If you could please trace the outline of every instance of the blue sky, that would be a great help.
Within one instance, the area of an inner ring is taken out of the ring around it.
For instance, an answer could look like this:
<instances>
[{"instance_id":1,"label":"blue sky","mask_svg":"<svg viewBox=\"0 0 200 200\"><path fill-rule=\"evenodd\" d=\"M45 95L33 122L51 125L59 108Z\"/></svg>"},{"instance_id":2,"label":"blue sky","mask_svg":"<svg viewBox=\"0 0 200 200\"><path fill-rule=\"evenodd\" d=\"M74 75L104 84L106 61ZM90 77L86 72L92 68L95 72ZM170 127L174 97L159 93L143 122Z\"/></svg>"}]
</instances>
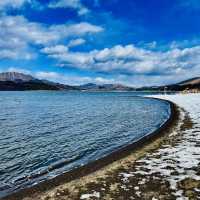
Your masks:
<instances>
[{"instance_id":1,"label":"blue sky","mask_svg":"<svg viewBox=\"0 0 200 200\"><path fill-rule=\"evenodd\" d=\"M92 82L100 84L103 83L120 83L133 86L154 85L160 85L168 83L172 83L196 76L200 76L200 5L199 0L125 0L21 0L5 0L0 2L0 71L16 71L31 74L37 78L50 80L74 85Z\"/></svg>"}]
</instances>

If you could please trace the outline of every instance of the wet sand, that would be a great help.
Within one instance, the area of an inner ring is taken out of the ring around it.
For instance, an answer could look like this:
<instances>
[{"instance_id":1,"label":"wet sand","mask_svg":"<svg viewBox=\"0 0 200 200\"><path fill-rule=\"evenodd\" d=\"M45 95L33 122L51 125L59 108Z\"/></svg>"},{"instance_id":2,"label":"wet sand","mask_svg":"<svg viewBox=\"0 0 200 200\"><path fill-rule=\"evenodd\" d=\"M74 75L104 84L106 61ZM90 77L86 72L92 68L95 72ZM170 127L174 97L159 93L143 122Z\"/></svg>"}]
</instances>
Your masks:
<instances>
[{"instance_id":1,"label":"wet sand","mask_svg":"<svg viewBox=\"0 0 200 200\"><path fill-rule=\"evenodd\" d=\"M190 179L187 177L179 180L179 176L183 175L176 168L180 161L171 158L175 152L179 144L178 143L183 141L184 136L188 130L191 130L194 125L187 111L177 107L172 104L172 114L170 119L164 126L149 137L144 139L136 144L130 146L105 158L95 162L90 165L80 168L70 173L67 173L51 181L48 181L28 189L23 190L4 199L48 200L81 199L144 199L185 199L192 199L198 192L199 183L198 180ZM195 192L190 190L195 187ZM171 149L175 149L174 152L170 152ZM190 197L185 196L190 194ZM163 97L167 99L167 96Z\"/></svg>"}]
</instances>

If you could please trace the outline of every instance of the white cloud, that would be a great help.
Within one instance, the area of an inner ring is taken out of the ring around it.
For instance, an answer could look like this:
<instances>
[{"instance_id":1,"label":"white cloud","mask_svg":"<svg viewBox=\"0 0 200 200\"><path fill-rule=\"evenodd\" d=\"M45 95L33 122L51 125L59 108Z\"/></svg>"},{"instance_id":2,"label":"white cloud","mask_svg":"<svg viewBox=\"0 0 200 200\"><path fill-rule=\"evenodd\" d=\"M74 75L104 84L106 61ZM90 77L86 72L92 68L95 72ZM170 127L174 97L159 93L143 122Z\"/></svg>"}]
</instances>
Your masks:
<instances>
[{"instance_id":1,"label":"white cloud","mask_svg":"<svg viewBox=\"0 0 200 200\"><path fill-rule=\"evenodd\" d=\"M97 33L103 31L101 27L93 25L89 23L85 22L75 24L71 24L53 25L48 27L43 24L38 23L30 22L22 16L6 16L0 18L1 40L4 37L12 36L12 38L21 39L23 38L23 40L35 43L36 44L46 44L51 42L60 40L71 36L71 37L80 36L91 33Z\"/></svg>"},{"instance_id":2,"label":"white cloud","mask_svg":"<svg viewBox=\"0 0 200 200\"><path fill-rule=\"evenodd\" d=\"M182 49L175 48L164 52L160 52L149 50L147 50L130 45L124 46L118 45L111 48L107 48L100 50L95 50L88 52L76 52L68 51L52 54L48 54L48 56L57 60L62 66L66 66L74 67L82 69L90 70L102 72L124 74L129 74L136 75L134 74L146 75L144 74L164 75L166 76L171 74L180 75L185 73L189 73L193 70L200 72L200 46Z\"/></svg>"},{"instance_id":3,"label":"white cloud","mask_svg":"<svg viewBox=\"0 0 200 200\"><path fill-rule=\"evenodd\" d=\"M59 54L66 54L68 52L69 48L77 46L85 43L85 40L83 39L73 39L75 40L70 40L67 46L61 45L49 46L42 49L41 50L42 53L54 56L54 55Z\"/></svg>"},{"instance_id":4,"label":"white cloud","mask_svg":"<svg viewBox=\"0 0 200 200\"><path fill-rule=\"evenodd\" d=\"M35 75L36 77L40 79L55 80L59 80L62 75L59 74L55 72L48 72L38 71L40 72L36 72Z\"/></svg>"},{"instance_id":5,"label":"white cloud","mask_svg":"<svg viewBox=\"0 0 200 200\"><path fill-rule=\"evenodd\" d=\"M56 82L59 82L70 85L79 85L89 83L104 84L113 83L116 81L113 79L108 79L101 77L92 77L82 76L66 75L55 72L50 72L41 71L34 73L35 74L33 75L39 79L44 79Z\"/></svg>"},{"instance_id":6,"label":"white cloud","mask_svg":"<svg viewBox=\"0 0 200 200\"><path fill-rule=\"evenodd\" d=\"M93 81L91 80L90 82L93 82L97 84L109 84L118 83L120 82L115 82L117 81L113 78L108 79L106 78L100 77L96 77Z\"/></svg>"},{"instance_id":7,"label":"white cloud","mask_svg":"<svg viewBox=\"0 0 200 200\"><path fill-rule=\"evenodd\" d=\"M78 36L82 36L88 34L92 34L102 32L104 29L102 27L90 24L90 23L85 22L81 22L81 23L74 24L70 24L66 25L67 24L61 25L55 25L50 27L49 30L52 33L61 35L59 36L61 37L69 37L69 36L73 37Z\"/></svg>"},{"instance_id":8,"label":"white cloud","mask_svg":"<svg viewBox=\"0 0 200 200\"><path fill-rule=\"evenodd\" d=\"M30 71L26 69L15 67L10 67L6 70L9 72L16 72L26 74L31 74L31 71Z\"/></svg>"},{"instance_id":9,"label":"white cloud","mask_svg":"<svg viewBox=\"0 0 200 200\"><path fill-rule=\"evenodd\" d=\"M32 1L30 0L1 0L0 3L0 10L8 9L10 8L14 9L18 9L22 7L25 3L29 3Z\"/></svg>"},{"instance_id":10,"label":"white cloud","mask_svg":"<svg viewBox=\"0 0 200 200\"><path fill-rule=\"evenodd\" d=\"M88 34L92 34L97 33L103 31L103 27L96 26L89 23L85 22L74 24L65 24L48 26L40 23L31 22L22 16L2 16L0 19L0 59L30 59L33 55L33 51L32 46L42 46L46 47L52 44L56 44L65 40L69 40L70 38L74 38L87 35ZM78 40L80 41L75 41L80 43L82 41Z\"/></svg>"},{"instance_id":11,"label":"white cloud","mask_svg":"<svg viewBox=\"0 0 200 200\"><path fill-rule=\"evenodd\" d=\"M49 7L52 8L71 8L77 11L79 15L84 15L88 13L89 12L88 8L87 8L82 4L80 0L60 0L56 1L50 2Z\"/></svg>"},{"instance_id":12,"label":"white cloud","mask_svg":"<svg viewBox=\"0 0 200 200\"><path fill-rule=\"evenodd\" d=\"M62 53L60 54L68 52L68 47L63 45L55 45L57 46L47 47L43 48L41 51L42 53L49 54L57 54Z\"/></svg>"},{"instance_id":13,"label":"white cloud","mask_svg":"<svg viewBox=\"0 0 200 200\"><path fill-rule=\"evenodd\" d=\"M35 23L28 22L23 16L2 16L4 17L0 17L0 49L0 58L3 59L31 59L32 56L33 58L33 53L31 51L29 47L30 44L36 44L34 45L47 43L50 41L57 39L54 35L48 33L42 25Z\"/></svg>"},{"instance_id":14,"label":"white cloud","mask_svg":"<svg viewBox=\"0 0 200 200\"><path fill-rule=\"evenodd\" d=\"M23 57L23 60L29 60L33 59L36 55L25 51L17 51L17 49L0 49L0 59L11 59L16 60L21 58L22 59Z\"/></svg>"},{"instance_id":15,"label":"white cloud","mask_svg":"<svg viewBox=\"0 0 200 200\"><path fill-rule=\"evenodd\" d=\"M85 39L80 38L71 40L70 41L68 44L68 47L73 47L81 45L85 43L87 41L83 40Z\"/></svg>"}]
</instances>

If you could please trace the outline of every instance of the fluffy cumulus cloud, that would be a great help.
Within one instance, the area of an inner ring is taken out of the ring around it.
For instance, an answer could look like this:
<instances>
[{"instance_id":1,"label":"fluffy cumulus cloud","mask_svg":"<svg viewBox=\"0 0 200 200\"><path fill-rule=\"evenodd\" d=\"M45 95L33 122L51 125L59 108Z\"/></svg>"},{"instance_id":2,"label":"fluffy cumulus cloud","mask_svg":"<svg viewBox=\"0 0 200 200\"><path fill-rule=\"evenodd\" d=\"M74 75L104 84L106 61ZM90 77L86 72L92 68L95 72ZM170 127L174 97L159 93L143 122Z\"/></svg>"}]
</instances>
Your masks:
<instances>
[{"instance_id":1,"label":"fluffy cumulus cloud","mask_svg":"<svg viewBox=\"0 0 200 200\"><path fill-rule=\"evenodd\" d=\"M62 75L59 74L55 72L51 72L39 71L40 72L36 72L35 75L37 78L41 79L54 80L54 81L60 79Z\"/></svg>"},{"instance_id":2,"label":"fluffy cumulus cloud","mask_svg":"<svg viewBox=\"0 0 200 200\"><path fill-rule=\"evenodd\" d=\"M89 13L91 11L80 1L82 0L50 0L48 4L48 5L40 3L40 1L38 0L1 0L0 3L0 11L6 11L12 9L16 10L20 9L24 6L28 4L33 8L36 9L47 9L45 8L55 9L62 8L71 9L75 10L78 14L79 15L84 15Z\"/></svg>"},{"instance_id":3,"label":"fluffy cumulus cloud","mask_svg":"<svg viewBox=\"0 0 200 200\"><path fill-rule=\"evenodd\" d=\"M58 42L66 40L71 38L83 36L87 34L91 34L96 33L103 31L103 28L86 22L84 22L73 24L69 24L53 25L49 26L39 23L31 22L22 16L2 16L0 19L0 59L6 58L15 59L21 58L26 59L31 59L32 55L30 48L31 47L39 45L45 46L45 47L51 44L57 44ZM71 45L77 45L83 43L83 40L71 41ZM63 52L66 49L62 49ZM60 52L61 54L61 49Z\"/></svg>"},{"instance_id":4,"label":"fluffy cumulus cloud","mask_svg":"<svg viewBox=\"0 0 200 200\"><path fill-rule=\"evenodd\" d=\"M164 52L160 52L136 47L134 45L130 45L124 46L118 45L111 48L107 48L100 50L95 50L88 52L83 52L61 51L53 53L45 53L50 57L56 59L62 66L66 66L74 67L87 70L91 70L100 72L113 73L123 74L138 75L164 75L166 76L172 74L183 74L192 70L198 70L200 67L200 46L182 49L175 48ZM45 49L42 51L45 52Z\"/></svg>"},{"instance_id":5,"label":"fluffy cumulus cloud","mask_svg":"<svg viewBox=\"0 0 200 200\"><path fill-rule=\"evenodd\" d=\"M58 34L62 37L73 36L81 36L86 34L102 32L104 29L102 27L98 26L85 22L80 22L82 23L63 25L55 25L50 27L49 30L51 32L55 34L57 33Z\"/></svg>"},{"instance_id":6,"label":"fluffy cumulus cloud","mask_svg":"<svg viewBox=\"0 0 200 200\"><path fill-rule=\"evenodd\" d=\"M74 39L69 42L68 47L73 47L77 46L82 45L87 41L81 38L77 38L79 39Z\"/></svg>"},{"instance_id":7,"label":"fluffy cumulus cloud","mask_svg":"<svg viewBox=\"0 0 200 200\"><path fill-rule=\"evenodd\" d=\"M98 42L93 40L93 37L87 37L104 31L106 33L98 35L103 37L110 32L116 32L119 27L112 24L111 28L104 29L104 27L80 20L85 19L91 20L91 17L94 13L87 8L83 0L51 0L46 3L41 3L37 0L0 0L0 61L6 62L14 60L13 67L18 60L29 60L28 63L33 64L33 59L38 59L39 63L44 63L48 60L52 64L65 68L78 68L77 72L84 70L96 76L97 77L67 76L53 72L49 72L39 71L31 74L39 78L62 82L70 84L81 84L89 82L102 83L110 83L117 82L130 85L144 85L161 83L172 82L175 77L177 81L185 78L195 76L200 73L200 51L199 40L186 40L182 43L175 41L163 50L156 41L149 43L141 43L137 42L138 46L133 44L127 45L116 45L119 41L106 40L104 46L109 45L109 48L96 49L99 48ZM29 20L22 15L17 15L16 13L26 13L28 9L35 9L41 7L52 12L61 12L60 8L74 10L80 15L84 15L90 12L89 16L77 16L71 21L66 21L66 23L53 23L50 19L43 24L40 20L36 23ZM177 8L185 8L199 9L200 5L198 0L177 0ZM100 6L100 0L93 0L94 6ZM12 67L7 70L17 70L17 68ZM99 22L95 18L93 21ZM46 56L51 59L43 58ZM104 40L99 37L98 40ZM38 65L37 69L42 67ZM78 21L76 24L73 20ZM132 42L127 40L127 43Z\"/></svg>"},{"instance_id":8,"label":"fluffy cumulus cloud","mask_svg":"<svg viewBox=\"0 0 200 200\"><path fill-rule=\"evenodd\" d=\"M57 46L50 47L46 47L41 50L42 53L48 54L52 55L51 54L55 55L53 54L59 54L64 52L68 52L68 47L63 45L55 45Z\"/></svg>"},{"instance_id":9,"label":"fluffy cumulus cloud","mask_svg":"<svg viewBox=\"0 0 200 200\"><path fill-rule=\"evenodd\" d=\"M56 9L57 8L69 8L73 9L77 11L79 15L83 15L88 13L89 11L89 9L84 6L81 2L80 0L55 0L57 1L53 1L49 3L49 7L52 8Z\"/></svg>"},{"instance_id":10,"label":"fluffy cumulus cloud","mask_svg":"<svg viewBox=\"0 0 200 200\"><path fill-rule=\"evenodd\" d=\"M67 24L57 25L47 26L43 24L39 23L30 22L25 18L22 16L6 16L0 18L0 26L1 32L0 32L2 41L5 37L11 36L11 38L15 37L16 39L27 41L37 44L49 44L47 43L58 41L67 37L73 36L73 37L77 36L81 36L90 33L97 33L104 30L103 29L102 27L96 26L86 22L83 22L75 24Z\"/></svg>"}]
</instances>

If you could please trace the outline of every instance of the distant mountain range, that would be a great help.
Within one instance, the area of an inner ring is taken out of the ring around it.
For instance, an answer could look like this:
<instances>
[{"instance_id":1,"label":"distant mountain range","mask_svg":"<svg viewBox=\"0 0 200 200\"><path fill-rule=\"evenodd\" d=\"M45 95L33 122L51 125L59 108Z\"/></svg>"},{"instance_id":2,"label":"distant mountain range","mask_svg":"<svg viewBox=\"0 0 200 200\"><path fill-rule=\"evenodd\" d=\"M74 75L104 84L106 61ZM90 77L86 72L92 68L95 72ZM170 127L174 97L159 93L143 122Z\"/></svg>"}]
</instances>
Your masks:
<instances>
[{"instance_id":1,"label":"distant mountain range","mask_svg":"<svg viewBox=\"0 0 200 200\"><path fill-rule=\"evenodd\" d=\"M130 87L119 84L106 84L98 85L93 83L89 83L87 84L78 86L79 89L85 91L83 90L88 91L131 91L136 90L132 87Z\"/></svg>"},{"instance_id":2,"label":"distant mountain range","mask_svg":"<svg viewBox=\"0 0 200 200\"><path fill-rule=\"evenodd\" d=\"M0 91L10 91L37 90L67 90L88 91L129 91L134 90L134 88L117 84L107 84L99 85L91 83L86 84L84 85L76 86L72 86L53 82L46 80L40 80L33 77L32 76L16 72L3 72L5 73L0 73Z\"/></svg>"},{"instance_id":3,"label":"distant mountain range","mask_svg":"<svg viewBox=\"0 0 200 200\"><path fill-rule=\"evenodd\" d=\"M14 82L26 82L38 80L34 78L30 75L26 75L21 73L13 72L6 72L4 73L0 73L0 81L3 82L9 81Z\"/></svg>"},{"instance_id":4,"label":"distant mountain range","mask_svg":"<svg viewBox=\"0 0 200 200\"><path fill-rule=\"evenodd\" d=\"M0 91L14 91L35 90L67 90L88 91L165 91L177 91L190 90L195 89L200 90L200 77L193 78L179 83L175 84L160 86L145 87L137 88L121 85L123 84L105 84L99 85L92 83L90 83L78 86L72 86L53 82L46 80L40 80L35 78L30 75L22 74L24 73L12 72L3 72L5 73L0 73Z\"/></svg>"},{"instance_id":5,"label":"distant mountain range","mask_svg":"<svg viewBox=\"0 0 200 200\"><path fill-rule=\"evenodd\" d=\"M179 91L192 90L196 90L200 91L200 77L196 77L191 79L190 79L174 84L166 85L162 86L146 87L142 87L137 89L137 91L147 91L145 90L154 91Z\"/></svg>"},{"instance_id":6,"label":"distant mountain range","mask_svg":"<svg viewBox=\"0 0 200 200\"><path fill-rule=\"evenodd\" d=\"M33 77L32 76L16 72L3 72L5 73L0 73L0 91L16 91L35 90L76 90L77 88L73 86L66 85L52 82L45 80L40 80Z\"/></svg>"}]
</instances>

